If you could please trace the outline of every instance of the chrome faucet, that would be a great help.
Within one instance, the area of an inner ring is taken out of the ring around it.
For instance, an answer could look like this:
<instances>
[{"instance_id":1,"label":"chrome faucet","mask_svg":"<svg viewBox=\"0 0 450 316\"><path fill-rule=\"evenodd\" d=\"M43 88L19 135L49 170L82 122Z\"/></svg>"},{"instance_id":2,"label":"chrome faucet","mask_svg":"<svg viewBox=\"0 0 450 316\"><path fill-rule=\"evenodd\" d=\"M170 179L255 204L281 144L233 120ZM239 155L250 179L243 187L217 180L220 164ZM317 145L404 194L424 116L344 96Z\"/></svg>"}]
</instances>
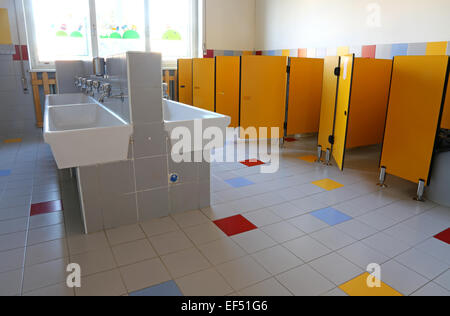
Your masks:
<instances>
[{"instance_id":1,"label":"chrome faucet","mask_svg":"<svg viewBox=\"0 0 450 316\"><path fill-rule=\"evenodd\" d=\"M93 84L93 80L87 80L86 83L87 88L86 89L86 94L91 95L89 96L94 96Z\"/></svg>"},{"instance_id":2,"label":"chrome faucet","mask_svg":"<svg viewBox=\"0 0 450 316\"><path fill-rule=\"evenodd\" d=\"M102 93L98 100L101 103L103 103L105 99L105 98L109 97L107 98L111 97L111 93L112 89L111 84L107 83L105 83L101 85L100 88L99 88Z\"/></svg>"}]
</instances>

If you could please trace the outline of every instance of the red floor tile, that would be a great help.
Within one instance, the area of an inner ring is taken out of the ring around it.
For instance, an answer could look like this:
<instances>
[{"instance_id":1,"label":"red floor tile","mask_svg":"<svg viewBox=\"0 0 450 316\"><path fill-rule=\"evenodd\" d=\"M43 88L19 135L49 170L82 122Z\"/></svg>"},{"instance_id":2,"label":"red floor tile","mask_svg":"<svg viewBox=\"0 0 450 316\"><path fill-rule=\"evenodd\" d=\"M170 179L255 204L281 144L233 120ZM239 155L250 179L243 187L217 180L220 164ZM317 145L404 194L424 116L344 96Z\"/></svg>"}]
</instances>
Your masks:
<instances>
[{"instance_id":1,"label":"red floor tile","mask_svg":"<svg viewBox=\"0 0 450 316\"><path fill-rule=\"evenodd\" d=\"M433 237L444 242L448 244L450 244L450 228L441 233Z\"/></svg>"},{"instance_id":2,"label":"red floor tile","mask_svg":"<svg viewBox=\"0 0 450 316\"><path fill-rule=\"evenodd\" d=\"M63 209L62 201L60 200L56 200L58 201L42 202L44 203L33 204L31 207L30 216L34 216L39 215L51 213L62 211Z\"/></svg>"},{"instance_id":3,"label":"red floor tile","mask_svg":"<svg viewBox=\"0 0 450 316\"><path fill-rule=\"evenodd\" d=\"M295 138L285 138L284 141L287 142L295 142L298 140Z\"/></svg>"},{"instance_id":4,"label":"red floor tile","mask_svg":"<svg viewBox=\"0 0 450 316\"><path fill-rule=\"evenodd\" d=\"M247 161L243 161L240 163L248 167L253 167L262 165L266 164L264 162L257 160L245 160Z\"/></svg>"},{"instance_id":5,"label":"red floor tile","mask_svg":"<svg viewBox=\"0 0 450 316\"><path fill-rule=\"evenodd\" d=\"M231 217L220 220L214 221L215 224L229 237L257 229L257 227L241 215Z\"/></svg>"}]
</instances>

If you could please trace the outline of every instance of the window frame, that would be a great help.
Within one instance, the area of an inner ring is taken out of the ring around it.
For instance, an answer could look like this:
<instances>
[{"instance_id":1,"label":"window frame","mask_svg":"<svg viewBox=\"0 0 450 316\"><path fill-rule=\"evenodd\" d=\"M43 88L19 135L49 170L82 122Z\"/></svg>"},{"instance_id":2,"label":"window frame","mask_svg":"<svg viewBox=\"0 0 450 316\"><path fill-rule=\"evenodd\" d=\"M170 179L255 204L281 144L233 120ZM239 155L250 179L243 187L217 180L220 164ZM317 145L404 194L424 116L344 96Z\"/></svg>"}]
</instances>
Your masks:
<instances>
[{"instance_id":1,"label":"window frame","mask_svg":"<svg viewBox=\"0 0 450 316\"><path fill-rule=\"evenodd\" d=\"M43 62L39 60L38 52L37 48L38 46L34 23L34 17L32 7L32 0L23 0L24 13L27 37L29 47L30 59L30 66L32 70L37 70L41 71L46 70L55 70L55 62ZM191 10L190 48L189 49L191 58L200 57L200 42L199 25L200 21L199 2L204 0L189 0L191 3L192 12ZM90 60L95 57L99 56L99 48L97 24L96 0L89 0L89 12L90 32L88 32L90 56L84 60ZM145 6L145 52L151 52L150 27L150 0L144 0ZM175 69L177 66L177 60L163 60L163 69ZM100 56L101 57L109 57L107 56Z\"/></svg>"}]
</instances>

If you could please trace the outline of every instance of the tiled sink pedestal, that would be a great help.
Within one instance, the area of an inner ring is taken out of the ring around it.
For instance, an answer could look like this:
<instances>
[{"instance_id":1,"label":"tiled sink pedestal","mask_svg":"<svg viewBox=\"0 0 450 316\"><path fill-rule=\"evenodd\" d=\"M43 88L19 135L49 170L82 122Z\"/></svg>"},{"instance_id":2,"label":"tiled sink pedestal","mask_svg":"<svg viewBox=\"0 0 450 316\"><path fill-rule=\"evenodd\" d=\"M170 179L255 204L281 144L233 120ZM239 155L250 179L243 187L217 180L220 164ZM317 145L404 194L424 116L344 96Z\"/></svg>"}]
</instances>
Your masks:
<instances>
[{"instance_id":1,"label":"tiled sink pedestal","mask_svg":"<svg viewBox=\"0 0 450 316\"><path fill-rule=\"evenodd\" d=\"M130 52L123 55L107 58L107 75L105 79L112 84L112 95L123 95L123 98L105 98L103 104L133 126L134 133L130 142L128 160L77 168L76 174L86 234L166 216L176 213L208 207L210 203L210 164L206 161L199 163L175 163L170 156L171 144L164 126L161 74L161 58L159 54ZM85 63L73 61L74 62L57 62L57 73L59 93L70 93L79 92L74 87L73 79L77 76L88 76ZM179 178L177 184L169 184L169 176L175 172ZM93 89L94 98L98 100L101 93Z\"/></svg>"}]
</instances>

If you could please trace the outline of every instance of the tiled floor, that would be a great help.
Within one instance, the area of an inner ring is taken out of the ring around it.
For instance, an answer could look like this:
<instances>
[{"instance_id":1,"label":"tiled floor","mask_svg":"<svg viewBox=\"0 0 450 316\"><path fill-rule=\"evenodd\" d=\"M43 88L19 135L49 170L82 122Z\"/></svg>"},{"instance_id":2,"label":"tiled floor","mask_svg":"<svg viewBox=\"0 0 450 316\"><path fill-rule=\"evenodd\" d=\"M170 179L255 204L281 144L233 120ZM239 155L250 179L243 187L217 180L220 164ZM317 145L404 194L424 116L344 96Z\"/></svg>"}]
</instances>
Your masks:
<instances>
[{"instance_id":1,"label":"tiled floor","mask_svg":"<svg viewBox=\"0 0 450 316\"><path fill-rule=\"evenodd\" d=\"M375 185L377 178L378 147L352 150L347 156L347 169L342 173L335 168L314 163L315 139L308 138L286 143L281 153L281 168L276 174L260 174L260 162L245 161L233 163L214 163L212 167L212 207L136 225L82 236L78 202L73 195L74 183L66 173L58 173L48 147L37 136L0 144L0 295L219 295L273 296L280 295L450 295L450 248L449 243L450 209L430 202L420 203L411 201L416 189L414 185L392 177L388 179L389 188L381 189ZM74 290L65 287L68 263L79 263L82 268L82 288ZM370 292L365 285L368 275L366 269L371 262L381 265L382 288Z\"/></svg>"}]
</instances>

